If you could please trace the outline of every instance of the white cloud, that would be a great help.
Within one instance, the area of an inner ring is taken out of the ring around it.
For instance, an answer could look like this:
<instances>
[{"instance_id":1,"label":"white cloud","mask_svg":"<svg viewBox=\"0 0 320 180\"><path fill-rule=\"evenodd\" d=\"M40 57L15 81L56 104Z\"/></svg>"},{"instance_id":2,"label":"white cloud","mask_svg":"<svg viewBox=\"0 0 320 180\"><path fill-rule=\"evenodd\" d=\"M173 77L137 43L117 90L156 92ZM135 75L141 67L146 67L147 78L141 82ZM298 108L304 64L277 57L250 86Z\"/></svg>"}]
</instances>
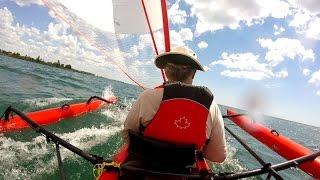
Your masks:
<instances>
[{"instance_id":1,"label":"white cloud","mask_svg":"<svg viewBox=\"0 0 320 180\"><path fill-rule=\"evenodd\" d=\"M177 0L170 8L168 12L169 14L170 19L173 24L185 24L187 19L187 15L186 11L180 9L179 5L180 1L181 0Z\"/></svg>"},{"instance_id":2,"label":"white cloud","mask_svg":"<svg viewBox=\"0 0 320 180\"><path fill-rule=\"evenodd\" d=\"M278 83L268 83L263 85L265 86L265 87L269 89L276 88L278 88L282 86Z\"/></svg>"},{"instance_id":3,"label":"white cloud","mask_svg":"<svg viewBox=\"0 0 320 180\"><path fill-rule=\"evenodd\" d=\"M282 27L279 27L276 25L273 26L275 33L274 31L274 35L278 35L284 32L286 30Z\"/></svg>"},{"instance_id":4,"label":"white cloud","mask_svg":"<svg viewBox=\"0 0 320 180\"><path fill-rule=\"evenodd\" d=\"M303 71L303 75L308 76L309 76L311 72L310 69L304 68L306 69L303 69L302 73Z\"/></svg>"},{"instance_id":5,"label":"white cloud","mask_svg":"<svg viewBox=\"0 0 320 180\"><path fill-rule=\"evenodd\" d=\"M306 4L311 4L315 7L313 8L309 7L305 8L301 7L300 8L295 14L292 20L289 24L289 26L294 27L297 33L303 34L308 38L320 40L320 20L319 15L320 11L319 2L315 3L310 3L310 1L306 2Z\"/></svg>"},{"instance_id":6,"label":"white cloud","mask_svg":"<svg viewBox=\"0 0 320 180\"><path fill-rule=\"evenodd\" d=\"M269 76L262 72L256 71L234 71L226 70L221 72L221 75L228 77L243 79L258 80L262 80L268 78L269 78Z\"/></svg>"},{"instance_id":7,"label":"white cloud","mask_svg":"<svg viewBox=\"0 0 320 180\"><path fill-rule=\"evenodd\" d=\"M231 1L219 0L213 1L185 0L191 7L191 15L197 17L196 32L200 34L207 31L215 31L227 27L231 29L236 29L240 27L240 23L243 22L249 26L258 23L262 23L263 19L270 16L274 18L284 18L291 14L290 6L287 2L280 0L243 0Z\"/></svg>"},{"instance_id":8,"label":"white cloud","mask_svg":"<svg viewBox=\"0 0 320 180\"><path fill-rule=\"evenodd\" d=\"M276 73L275 72L275 77L282 78L288 77L288 73L287 70L282 70L280 71Z\"/></svg>"},{"instance_id":9,"label":"white cloud","mask_svg":"<svg viewBox=\"0 0 320 180\"><path fill-rule=\"evenodd\" d=\"M198 43L198 45L197 45L200 49L204 49L208 47L208 44L204 41L200 41L202 42Z\"/></svg>"},{"instance_id":10,"label":"white cloud","mask_svg":"<svg viewBox=\"0 0 320 180\"><path fill-rule=\"evenodd\" d=\"M171 44L173 47L185 45L185 41L191 41L193 38L193 33L190 28L184 28L179 31L171 30L170 31Z\"/></svg>"},{"instance_id":11,"label":"white cloud","mask_svg":"<svg viewBox=\"0 0 320 180\"><path fill-rule=\"evenodd\" d=\"M301 9L306 10L313 13L319 13L320 11L320 5L319 0L302 0L304 1L298 0L288 0L288 1L293 7Z\"/></svg>"},{"instance_id":12,"label":"white cloud","mask_svg":"<svg viewBox=\"0 0 320 180\"><path fill-rule=\"evenodd\" d=\"M265 58L272 66L276 66L286 59L284 58L294 59L298 56L301 57L302 62L303 61L308 60L314 61L315 57L314 53L312 49L307 49L302 45L300 41L296 39L280 38L279 38L274 41L270 39L262 39L258 39L259 44L260 42L261 47L269 49L268 50L268 51Z\"/></svg>"},{"instance_id":13,"label":"white cloud","mask_svg":"<svg viewBox=\"0 0 320 180\"><path fill-rule=\"evenodd\" d=\"M293 20L289 23L289 27L290 26L298 28L303 28L303 26L305 26L312 18L311 14L307 12L302 11L298 11L295 15L294 13Z\"/></svg>"},{"instance_id":14,"label":"white cloud","mask_svg":"<svg viewBox=\"0 0 320 180\"><path fill-rule=\"evenodd\" d=\"M312 21L309 22L307 30L305 31L306 37L314 39L320 40L320 19L319 17L315 17Z\"/></svg>"},{"instance_id":15,"label":"white cloud","mask_svg":"<svg viewBox=\"0 0 320 180\"><path fill-rule=\"evenodd\" d=\"M209 65L213 67L217 65L221 65L225 67L227 70L222 71L221 74L222 75L235 78L240 78L256 80L260 80L274 77L275 76L268 65L268 64L258 62L259 58L259 56L251 53L244 53L234 54L222 53L221 58L222 59L214 61Z\"/></svg>"},{"instance_id":16,"label":"white cloud","mask_svg":"<svg viewBox=\"0 0 320 180\"><path fill-rule=\"evenodd\" d=\"M32 4L43 5L42 0L10 0L13 1L20 6L30 6Z\"/></svg>"},{"instance_id":17,"label":"white cloud","mask_svg":"<svg viewBox=\"0 0 320 180\"><path fill-rule=\"evenodd\" d=\"M224 66L229 69L251 70L257 70L266 72L270 72L269 71L267 68L267 64L260 63L258 62L259 56L260 55L255 55L251 53L247 52L249 53L230 54L224 52L221 56L222 59L215 61L214 61L209 65L214 66L219 64Z\"/></svg>"},{"instance_id":18,"label":"white cloud","mask_svg":"<svg viewBox=\"0 0 320 180\"><path fill-rule=\"evenodd\" d=\"M318 71L314 72L311 76L311 77L308 82L309 83L316 87L317 89L318 87L317 93L316 91L316 95L320 96L320 88L319 90L320 86L320 68Z\"/></svg>"},{"instance_id":19,"label":"white cloud","mask_svg":"<svg viewBox=\"0 0 320 180\"><path fill-rule=\"evenodd\" d=\"M183 28L178 31L174 30L170 30L170 43L172 47L182 46L185 45L186 40L187 41L191 41L193 38L193 34L190 28ZM138 43L130 48L131 52L130 51L131 56L137 56L141 53L146 53L144 52L146 48L152 48L153 53L154 52L153 48L154 49L152 41L150 34L143 34L145 35L140 35L139 38ZM161 31L157 31L153 33L155 34L154 35L157 47L159 53L164 52L165 47L164 46L164 37L162 32Z\"/></svg>"},{"instance_id":20,"label":"white cloud","mask_svg":"<svg viewBox=\"0 0 320 180\"><path fill-rule=\"evenodd\" d=\"M318 71L313 73L311 76L311 77L308 82L312 84L317 87L320 87L320 70L318 70Z\"/></svg>"}]
</instances>

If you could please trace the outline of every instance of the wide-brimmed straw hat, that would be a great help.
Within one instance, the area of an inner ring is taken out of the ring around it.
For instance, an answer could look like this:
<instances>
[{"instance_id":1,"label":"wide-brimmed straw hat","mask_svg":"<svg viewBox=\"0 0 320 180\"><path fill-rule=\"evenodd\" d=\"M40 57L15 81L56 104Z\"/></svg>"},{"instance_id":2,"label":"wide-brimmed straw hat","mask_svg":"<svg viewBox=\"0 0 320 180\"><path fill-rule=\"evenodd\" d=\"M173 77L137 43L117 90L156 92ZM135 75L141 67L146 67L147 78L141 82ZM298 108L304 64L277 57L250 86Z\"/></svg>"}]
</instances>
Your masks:
<instances>
[{"instance_id":1,"label":"wide-brimmed straw hat","mask_svg":"<svg viewBox=\"0 0 320 180\"><path fill-rule=\"evenodd\" d=\"M173 49L169 52L166 52L159 55L155 58L155 64L158 68L163 69L164 69L167 63L170 63L184 65L190 65L190 66L195 68L196 70L205 71L203 67L200 63L198 59L197 60L197 55L192 50L185 46L181 46Z\"/></svg>"}]
</instances>

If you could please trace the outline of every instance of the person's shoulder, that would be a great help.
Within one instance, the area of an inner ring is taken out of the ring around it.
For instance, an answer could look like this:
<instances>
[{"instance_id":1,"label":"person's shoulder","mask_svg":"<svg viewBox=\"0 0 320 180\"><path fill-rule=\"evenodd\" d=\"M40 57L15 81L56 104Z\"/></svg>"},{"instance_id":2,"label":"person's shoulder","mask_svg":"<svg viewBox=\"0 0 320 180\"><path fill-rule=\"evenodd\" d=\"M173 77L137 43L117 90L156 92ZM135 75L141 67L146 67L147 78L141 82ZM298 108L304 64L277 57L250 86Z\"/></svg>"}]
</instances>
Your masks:
<instances>
[{"instance_id":1,"label":"person's shoulder","mask_svg":"<svg viewBox=\"0 0 320 180\"><path fill-rule=\"evenodd\" d=\"M215 109L219 108L219 107L215 100L213 99L210 107Z\"/></svg>"},{"instance_id":2,"label":"person's shoulder","mask_svg":"<svg viewBox=\"0 0 320 180\"><path fill-rule=\"evenodd\" d=\"M213 115L220 113L221 113L220 110L220 108L216 101L213 99L210 106L210 114Z\"/></svg>"}]
</instances>

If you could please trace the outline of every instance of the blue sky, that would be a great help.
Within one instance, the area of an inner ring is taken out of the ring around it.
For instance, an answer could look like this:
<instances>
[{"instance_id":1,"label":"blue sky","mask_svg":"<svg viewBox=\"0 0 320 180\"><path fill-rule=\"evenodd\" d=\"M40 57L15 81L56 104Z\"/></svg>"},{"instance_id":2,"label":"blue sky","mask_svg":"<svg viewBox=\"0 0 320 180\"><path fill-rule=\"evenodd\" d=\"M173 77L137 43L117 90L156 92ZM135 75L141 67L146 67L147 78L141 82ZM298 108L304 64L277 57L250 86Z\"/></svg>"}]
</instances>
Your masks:
<instances>
[{"instance_id":1,"label":"blue sky","mask_svg":"<svg viewBox=\"0 0 320 180\"><path fill-rule=\"evenodd\" d=\"M205 1L192 0L170 0L168 4L171 34L171 46L187 45L196 52L200 61L208 68L207 72L199 72L195 80L196 84L208 86L214 93L218 103L242 108L259 110L266 114L320 127L319 113L320 103L320 63L319 59L320 45L320 2L316 0L309 0L300 4L295 0L271 0L267 1L251 0L226 1L222 0ZM36 57L39 55L49 61L59 60L81 70L89 71L104 77L130 82L128 78L116 69L120 66L127 66L126 72L131 73L135 79L150 86L160 82L160 73L154 67L152 60L152 45L149 35L121 36L116 42L109 39L110 44L103 45L107 50L112 49L112 54L105 55L99 47L102 43L86 41L87 37L81 37L74 26L60 18L53 12L48 10L41 0L0 0L0 48L23 53ZM78 15L90 24L96 25L103 28L107 24L97 24L97 22L106 22L110 18L111 6L97 4L103 1L89 1L98 5L92 9L82 9L87 6L68 0L59 0L74 13ZM156 31L155 35L160 51L163 50L162 37L161 31ZM99 7L106 7L98 16L94 13L99 11ZM113 57L117 63L108 62ZM258 105L253 107L252 100ZM64 11L63 16L69 16Z\"/></svg>"}]
</instances>

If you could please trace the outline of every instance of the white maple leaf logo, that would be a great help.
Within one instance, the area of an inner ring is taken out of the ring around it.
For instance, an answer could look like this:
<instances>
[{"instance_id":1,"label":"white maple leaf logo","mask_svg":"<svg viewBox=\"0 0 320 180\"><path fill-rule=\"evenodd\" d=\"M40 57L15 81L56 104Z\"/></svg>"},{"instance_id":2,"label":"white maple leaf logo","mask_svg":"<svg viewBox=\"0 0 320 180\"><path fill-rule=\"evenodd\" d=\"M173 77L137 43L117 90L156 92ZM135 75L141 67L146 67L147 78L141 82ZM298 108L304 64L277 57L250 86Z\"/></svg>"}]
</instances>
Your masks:
<instances>
[{"instance_id":1,"label":"white maple leaf logo","mask_svg":"<svg viewBox=\"0 0 320 180\"><path fill-rule=\"evenodd\" d=\"M174 124L177 128L181 129L185 129L184 130L188 128L188 126L189 128L191 124L186 117L181 117L183 118L180 118L174 121Z\"/></svg>"}]
</instances>

